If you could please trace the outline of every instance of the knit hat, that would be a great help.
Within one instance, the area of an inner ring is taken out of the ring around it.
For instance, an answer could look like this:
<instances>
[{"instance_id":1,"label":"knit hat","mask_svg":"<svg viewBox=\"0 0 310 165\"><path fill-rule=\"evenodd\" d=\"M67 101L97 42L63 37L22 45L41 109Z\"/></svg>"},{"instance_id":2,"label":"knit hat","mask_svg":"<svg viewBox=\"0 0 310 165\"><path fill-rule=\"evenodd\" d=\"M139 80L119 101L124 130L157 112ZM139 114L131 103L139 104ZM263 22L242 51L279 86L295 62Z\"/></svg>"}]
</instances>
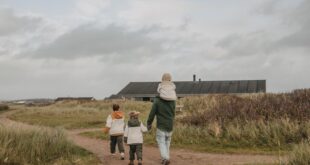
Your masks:
<instances>
[{"instance_id":1,"label":"knit hat","mask_svg":"<svg viewBox=\"0 0 310 165\"><path fill-rule=\"evenodd\" d=\"M129 113L130 118L131 117L137 116L141 113L137 111L132 111L130 112Z\"/></svg>"},{"instance_id":2,"label":"knit hat","mask_svg":"<svg viewBox=\"0 0 310 165\"><path fill-rule=\"evenodd\" d=\"M162 82L169 81L173 80L172 79L170 74L168 73L164 73L162 77Z\"/></svg>"}]
</instances>

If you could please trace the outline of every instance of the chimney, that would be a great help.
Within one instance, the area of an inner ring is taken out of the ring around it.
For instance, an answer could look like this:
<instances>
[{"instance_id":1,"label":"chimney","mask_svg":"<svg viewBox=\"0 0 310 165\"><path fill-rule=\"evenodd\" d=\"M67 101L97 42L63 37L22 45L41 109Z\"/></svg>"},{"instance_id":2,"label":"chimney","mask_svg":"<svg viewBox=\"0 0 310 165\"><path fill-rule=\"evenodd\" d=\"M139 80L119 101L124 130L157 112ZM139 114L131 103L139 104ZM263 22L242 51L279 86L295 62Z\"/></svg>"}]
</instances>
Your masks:
<instances>
[{"instance_id":1,"label":"chimney","mask_svg":"<svg viewBox=\"0 0 310 165\"><path fill-rule=\"evenodd\" d=\"M193 78L194 83L196 80L196 75L194 73Z\"/></svg>"}]
</instances>

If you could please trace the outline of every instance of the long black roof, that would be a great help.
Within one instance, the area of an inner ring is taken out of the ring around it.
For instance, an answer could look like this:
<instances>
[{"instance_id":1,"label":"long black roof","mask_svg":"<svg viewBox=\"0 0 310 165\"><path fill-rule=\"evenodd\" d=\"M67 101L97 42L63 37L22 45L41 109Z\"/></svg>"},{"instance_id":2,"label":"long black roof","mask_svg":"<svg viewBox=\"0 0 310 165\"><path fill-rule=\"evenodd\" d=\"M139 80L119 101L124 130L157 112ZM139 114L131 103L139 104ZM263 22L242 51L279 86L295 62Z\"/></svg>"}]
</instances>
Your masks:
<instances>
[{"instance_id":1,"label":"long black roof","mask_svg":"<svg viewBox=\"0 0 310 165\"><path fill-rule=\"evenodd\" d=\"M217 94L234 93L253 93L266 92L266 80L232 80L230 81L175 81L176 89L177 96L190 95ZM121 90L117 95L127 97L125 96L136 97L145 97L157 95L157 89L159 82L131 82Z\"/></svg>"}]
</instances>

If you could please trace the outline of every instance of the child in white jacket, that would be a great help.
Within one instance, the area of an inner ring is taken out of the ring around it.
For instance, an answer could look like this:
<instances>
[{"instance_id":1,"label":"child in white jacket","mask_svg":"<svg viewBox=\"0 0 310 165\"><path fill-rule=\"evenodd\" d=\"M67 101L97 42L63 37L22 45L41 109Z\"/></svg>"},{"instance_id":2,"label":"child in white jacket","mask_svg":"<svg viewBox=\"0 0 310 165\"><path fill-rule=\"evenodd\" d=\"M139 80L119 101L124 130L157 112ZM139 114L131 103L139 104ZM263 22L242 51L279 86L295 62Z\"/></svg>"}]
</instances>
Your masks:
<instances>
[{"instance_id":1,"label":"child in white jacket","mask_svg":"<svg viewBox=\"0 0 310 165\"><path fill-rule=\"evenodd\" d=\"M116 147L116 145L118 145L118 149L120 153L121 157L121 160L124 160L124 147L123 143L124 125L125 125L124 118L125 118L123 112L119 110L120 108L118 104L113 104L113 112L107 117L106 124L105 132L110 134L110 151L112 155L115 155Z\"/></svg>"},{"instance_id":2,"label":"child in white jacket","mask_svg":"<svg viewBox=\"0 0 310 165\"><path fill-rule=\"evenodd\" d=\"M130 118L125 128L124 138L125 144L126 142L129 146L130 148L129 155L130 159L129 165L134 165L135 155L136 154L138 162L138 165L142 165L142 156L143 136L143 132L147 132L147 128L140 122L138 118L139 112L134 111L129 113Z\"/></svg>"}]
</instances>

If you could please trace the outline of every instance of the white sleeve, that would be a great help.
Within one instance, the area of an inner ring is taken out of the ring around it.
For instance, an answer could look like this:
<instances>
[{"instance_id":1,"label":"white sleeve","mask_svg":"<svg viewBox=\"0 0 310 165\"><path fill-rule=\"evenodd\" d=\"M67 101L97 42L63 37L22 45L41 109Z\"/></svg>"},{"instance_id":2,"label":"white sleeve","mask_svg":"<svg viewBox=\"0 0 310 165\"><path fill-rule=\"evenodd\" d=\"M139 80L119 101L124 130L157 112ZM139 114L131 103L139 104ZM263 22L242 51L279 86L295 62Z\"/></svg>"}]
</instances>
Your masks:
<instances>
[{"instance_id":1,"label":"white sleeve","mask_svg":"<svg viewBox=\"0 0 310 165\"><path fill-rule=\"evenodd\" d=\"M111 115L109 115L106 121L106 127L107 127L111 128L112 124L112 119Z\"/></svg>"},{"instance_id":2,"label":"white sleeve","mask_svg":"<svg viewBox=\"0 0 310 165\"><path fill-rule=\"evenodd\" d=\"M128 137L128 125L126 124L125 128L124 137Z\"/></svg>"},{"instance_id":3,"label":"white sleeve","mask_svg":"<svg viewBox=\"0 0 310 165\"><path fill-rule=\"evenodd\" d=\"M159 92L160 94L161 84L159 84L157 90L158 94Z\"/></svg>"},{"instance_id":4,"label":"white sleeve","mask_svg":"<svg viewBox=\"0 0 310 165\"><path fill-rule=\"evenodd\" d=\"M141 121L140 127L142 132L147 132L147 128L144 126L142 122Z\"/></svg>"}]
</instances>

